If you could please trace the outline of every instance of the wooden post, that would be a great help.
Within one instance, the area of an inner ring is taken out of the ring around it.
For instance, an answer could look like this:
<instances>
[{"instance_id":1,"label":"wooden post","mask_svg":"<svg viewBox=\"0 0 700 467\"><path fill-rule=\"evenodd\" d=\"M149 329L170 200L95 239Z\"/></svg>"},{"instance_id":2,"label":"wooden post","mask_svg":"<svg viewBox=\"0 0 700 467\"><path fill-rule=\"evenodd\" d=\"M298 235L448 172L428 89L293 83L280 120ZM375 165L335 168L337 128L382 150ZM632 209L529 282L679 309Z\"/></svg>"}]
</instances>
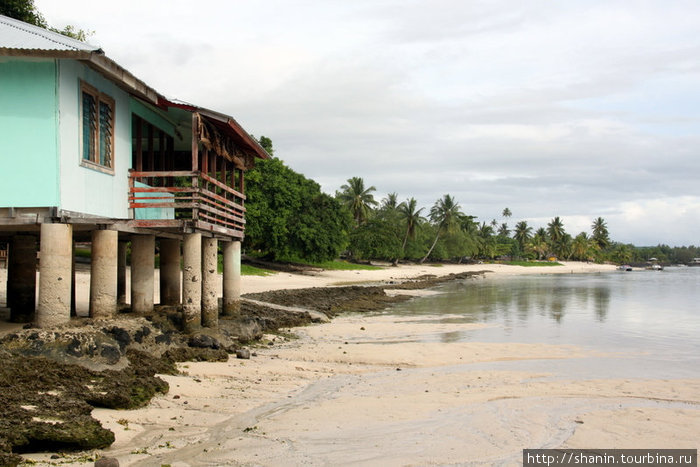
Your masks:
<instances>
[{"instance_id":1,"label":"wooden post","mask_svg":"<svg viewBox=\"0 0 700 467\"><path fill-rule=\"evenodd\" d=\"M199 139L198 131L199 121L199 114L193 112L192 117L192 171L195 172L199 171L199 153L198 149ZM196 192L199 186L199 179L196 173L192 176L193 202L196 206L198 202L198 196ZM198 219L198 207L192 207L192 220L195 221Z\"/></svg>"},{"instance_id":2,"label":"wooden post","mask_svg":"<svg viewBox=\"0 0 700 467\"><path fill-rule=\"evenodd\" d=\"M143 171L143 159L142 136L142 119L134 115L134 119L136 127L136 144L135 148L136 154L135 167L136 171L140 172Z\"/></svg>"},{"instance_id":3,"label":"wooden post","mask_svg":"<svg viewBox=\"0 0 700 467\"><path fill-rule=\"evenodd\" d=\"M147 171L154 171L154 144L153 125L147 122L148 132L148 140L147 145L148 149L147 160ZM146 183L152 186L153 182L150 177L146 177Z\"/></svg>"}]
</instances>

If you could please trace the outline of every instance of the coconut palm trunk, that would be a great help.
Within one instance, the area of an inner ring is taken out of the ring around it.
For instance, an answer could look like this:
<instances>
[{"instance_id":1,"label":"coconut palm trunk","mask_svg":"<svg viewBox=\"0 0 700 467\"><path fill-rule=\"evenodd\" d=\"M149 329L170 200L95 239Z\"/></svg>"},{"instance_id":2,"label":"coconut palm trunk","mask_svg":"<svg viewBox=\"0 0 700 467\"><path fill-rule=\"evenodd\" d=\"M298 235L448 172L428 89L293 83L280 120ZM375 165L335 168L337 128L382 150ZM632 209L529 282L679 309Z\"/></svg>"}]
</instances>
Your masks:
<instances>
[{"instance_id":1,"label":"coconut palm trunk","mask_svg":"<svg viewBox=\"0 0 700 467\"><path fill-rule=\"evenodd\" d=\"M437 243L440 233L440 228L438 228L438 231L433 243L432 244L430 248L426 254L419 262L419 264L423 264L425 260L429 257Z\"/></svg>"}]
</instances>

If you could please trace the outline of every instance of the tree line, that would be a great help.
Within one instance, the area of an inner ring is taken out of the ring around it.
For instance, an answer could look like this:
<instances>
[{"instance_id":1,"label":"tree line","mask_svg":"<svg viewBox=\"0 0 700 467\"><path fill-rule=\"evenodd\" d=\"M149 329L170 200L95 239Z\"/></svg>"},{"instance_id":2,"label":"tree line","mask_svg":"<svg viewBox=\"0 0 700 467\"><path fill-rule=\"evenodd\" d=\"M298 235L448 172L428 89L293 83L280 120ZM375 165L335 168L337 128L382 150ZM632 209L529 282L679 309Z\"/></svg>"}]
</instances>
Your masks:
<instances>
[{"instance_id":1,"label":"tree line","mask_svg":"<svg viewBox=\"0 0 700 467\"><path fill-rule=\"evenodd\" d=\"M574 236L568 233L561 218L556 216L545 226L536 228L523 219L510 225L513 214L507 206L500 214L500 219L479 222L475 216L467 214L453 196L445 194L429 207L420 207L413 196L401 201L395 192L380 200L375 199L376 188L365 184L361 177L351 177L332 196L322 192L318 184L291 169L275 156L271 140L263 135L258 141L272 156L269 160L258 161L255 168L247 172L246 207L247 223L245 245L247 251L277 261L324 262L345 255L354 260L416 261L452 261L508 259L521 260L539 260L554 257L564 260L630 262L643 253L636 248L611 241L606 222L602 217L592 219L590 232L581 232ZM672 258L671 254L665 252L656 257Z\"/></svg>"}]
</instances>

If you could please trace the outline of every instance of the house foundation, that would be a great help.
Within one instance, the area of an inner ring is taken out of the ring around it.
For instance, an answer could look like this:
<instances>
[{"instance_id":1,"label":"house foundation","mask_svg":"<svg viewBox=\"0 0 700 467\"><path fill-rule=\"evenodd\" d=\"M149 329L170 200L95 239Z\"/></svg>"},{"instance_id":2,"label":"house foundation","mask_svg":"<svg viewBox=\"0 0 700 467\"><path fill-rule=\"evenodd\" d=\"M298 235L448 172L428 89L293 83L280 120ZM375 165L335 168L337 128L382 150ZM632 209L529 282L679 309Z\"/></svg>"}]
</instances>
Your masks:
<instances>
[{"instance_id":1,"label":"house foundation","mask_svg":"<svg viewBox=\"0 0 700 467\"><path fill-rule=\"evenodd\" d=\"M90 277L90 294L89 317L94 318L111 318L117 313L117 287L118 265L118 232L109 230L93 230L92 235L91 268Z\"/></svg>"},{"instance_id":2,"label":"house foundation","mask_svg":"<svg viewBox=\"0 0 700 467\"><path fill-rule=\"evenodd\" d=\"M218 326L218 307L217 286L218 272L217 274L218 250L218 241L214 238L202 238L202 326L207 327L214 328Z\"/></svg>"},{"instance_id":3,"label":"house foundation","mask_svg":"<svg viewBox=\"0 0 700 467\"><path fill-rule=\"evenodd\" d=\"M40 263L39 298L35 318L35 324L41 328L49 328L70 322L71 287L72 279L71 269L72 265L72 225L56 223L43 223L40 229Z\"/></svg>"},{"instance_id":4,"label":"house foundation","mask_svg":"<svg viewBox=\"0 0 700 467\"><path fill-rule=\"evenodd\" d=\"M185 332L193 332L197 330L201 327L201 312L202 290L201 278L202 272L202 236L198 233L185 234L183 245L183 302L182 306L183 314L183 328Z\"/></svg>"},{"instance_id":5,"label":"house foundation","mask_svg":"<svg viewBox=\"0 0 700 467\"><path fill-rule=\"evenodd\" d=\"M34 319L36 295L37 242L35 237L30 235L15 235L11 242L8 262L7 304L11 311L11 322L30 322Z\"/></svg>"},{"instance_id":6,"label":"house foundation","mask_svg":"<svg viewBox=\"0 0 700 467\"><path fill-rule=\"evenodd\" d=\"M127 289L126 285L127 259L127 252L128 242L119 240L117 250L117 302L118 306L127 304Z\"/></svg>"},{"instance_id":7,"label":"house foundation","mask_svg":"<svg viewBox=\"0 0 700 467\"><path fill-rule=\"evenodd\" d=\"M131 243L132 248L131 255L131 304L132 312L140 314L151 314L154 310L155 246L155 235L133 235Z\"/></svg>"},{"instance_id":8,"label":"house foundation","mask_svg":"<svg viewBox=\"0 0 700 467\"><path fill-rule=\"evenodd\" d=\"M240 311L241 275L241 241L224 242L223 251L223 305L222 314L225 316L236 316Z\"/></svg>"},{"instance_id":9,"label":"house foundation","mask_svg":"<svg viewBox=\"0 0 700 467\"><path fill-rule=\"evenodd\" d=\"M180 247L180 241L177 239L166 239L164 238L159 240L160 252L160 305L176 306L180 304L181 286Z\"/></svg>"}]
</instances>

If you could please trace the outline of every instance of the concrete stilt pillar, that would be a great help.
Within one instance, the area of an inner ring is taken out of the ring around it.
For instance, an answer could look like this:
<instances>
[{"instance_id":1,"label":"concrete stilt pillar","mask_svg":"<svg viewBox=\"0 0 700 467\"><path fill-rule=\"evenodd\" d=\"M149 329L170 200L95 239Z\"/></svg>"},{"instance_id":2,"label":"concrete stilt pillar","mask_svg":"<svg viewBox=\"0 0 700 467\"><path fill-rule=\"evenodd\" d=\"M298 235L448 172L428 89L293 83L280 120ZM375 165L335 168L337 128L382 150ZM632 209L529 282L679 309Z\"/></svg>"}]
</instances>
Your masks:
<instances>
[{"instance_id":1,"label":"concrete stilt pillar","mask_svg":"<svg viewBox=\"0 0 700 467\"><path fill-rule=\"evenodd\" d=\"M7 287L8 306L11 310L11 322L30 322L34 319L36 296L37 243L35 236L17 235L12 239L9 256Z\"/></svg>"},{"instance_id":2,"label":"concrete stilt pillar","mask_svg":"<svg viewBox=\"0 0 700 467\"><path fill-rule=\"evenodd\" d=\"M77 317L77 302L76 279L76 243L74 239L72 240L71 259L71 298L70 313L71 317Z\"/></svg>"},{"instance_id":3,"label":"concrete stilt pillar","mask_svg":"<svg viewBox=\"0 0 700 467\"><path fill-rule=\"evenodd\" d=\"M153 312L154 308L154 285L155 267L154 263L155 255L155 235L133 235L132 240L131 263L131 306L133 312L141 314L149 314Z\"/></svg>"},{"instance_id":4,"label":"concrete stilt pillar","mask_svg":"<svg viewBox=\"0 0 700 467\"><path fill-rule=\"evenodd\" d=\"M90 301L89 314L91 318L111 318L117 313L117 262L118 232L109 230L93 230L92 235L92 244L90 286Z\"/></svg>"},{"instance_id":5,"label":"concrete stilt pillar","mask_svg":"<svg viewBox=\"0 0 700 467\"><path fill-rule=\"evenodd\" d=\"M240 310L241 276L241 241L233 241L224 243L223 254L223 316L235 316L239 314Z\"/></svg>"},{"instance_id":6,"label":"concrete stilt pillar","mask_svg":"<svg viewBox=\"0 0 700 467\"><path fill-rule=\"evenodd\" d=\"M218 327L218 308L217 285L218 275L217 266L218 252L218 241L214 238L202 238L202 325L206 327L214 328Z\"/></svg>"},{"instance_id":7,"label":"concrete stilt pillar","mask_svg":"<svg viewBox=\"0 0 700 467\"><path fill-rule=\"evenodd\" d=\"M201 301L202 293L201 274L202 270L201 265L201 251L202 247L201 234L194 233L185 235L183 246L183 328L185 332L193 332L197 330L201 327Z\"/></svg>"},{"instance_id":8,"label":"concrete stilt pillar","mask_svg":"<svg viewBox=\"0 0 700 467\"><path fill-rule=\"evenodd\" d=\"M66 323L70 321L71 285L72 245L72 226L68 224L45 224L41 224L39 299L35 319L36 325L41 328L49 328Z\"/></svg>"},{"instance_id":9,"label":"concrete stilt pillar","mask_svg":"<svg viewBox=\"0 0 700 467\"><path fill-rule=\"evenodd\" d=\"M119 240L117 250L117 305L125 305L127 301L126 281L127 259L127 242Z\"/></svg>"},{"instance_id":10,"label":"concrete stilt pillar","mask_svg":"<svg viewBox=\"0 0 700 467\"><path fill-rule=\"evenodd\" d=\"M6 304L7 308L12 308L14 290L10 285L10 278L14 276L14 270L13 272L14 265L11 258L13 253L12 249L12 245L11 241L8 245L8 256L6 265L7 271L6 294Z\"/></svg>"},{"instance_id":11,"label":"concrete stilt pillar","mask_svg":"<svg viewBox=\"0 0 700 467\"><path fill-rule=\"evenodd\" d=\"M160 304L174 306L180 304L181 275L180 266L180 241L177 239L160 239Z\"/></svg>"}]
</instances>

